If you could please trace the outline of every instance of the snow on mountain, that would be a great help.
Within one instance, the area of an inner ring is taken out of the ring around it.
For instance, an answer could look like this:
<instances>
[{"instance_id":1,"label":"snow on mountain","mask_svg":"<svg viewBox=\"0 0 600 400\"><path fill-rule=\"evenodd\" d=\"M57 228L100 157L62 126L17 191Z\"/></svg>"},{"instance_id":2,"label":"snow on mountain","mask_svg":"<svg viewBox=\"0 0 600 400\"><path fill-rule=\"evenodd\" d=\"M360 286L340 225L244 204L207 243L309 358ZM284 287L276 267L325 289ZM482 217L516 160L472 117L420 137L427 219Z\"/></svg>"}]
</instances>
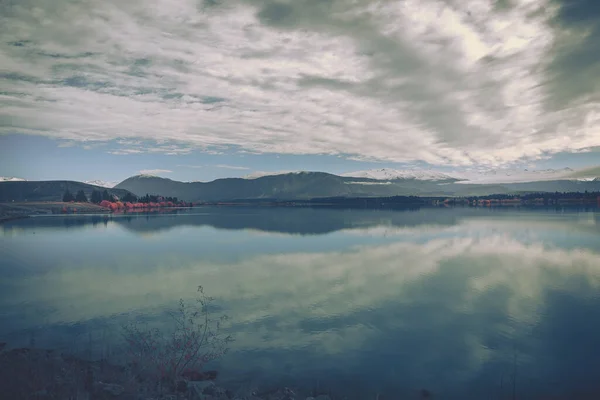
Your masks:
<instances>
[{"instance_id":1,"label":"snow on mountain","mask_svg":"<svg viewBox=\"0 0 600 400\"><path fill-rule=\"evenodd\" d=\"M453 172L449 174L431 170L419 170L415 169L405 170L399 170L386 168L353 172L342 174L342 176L349 177L365 178L379 180L390 180L411 179L429 181L456 181L456 183L471 184L491 184L527 182L557 180L573 180L588 181L597 178L596 169L580 170L575 170L566 166L566 168L533 170L529 169L500 169L473 171L457 172Z\"/></svg>"},{"instance_id":2,"label":"snow on mountain","mask_svg":"<svg viewBox=\"0 0 600 400\"><path fill-rule=\"evenodd\" d=\"M141 173L143 174L138 174L133 176L127 179L147 179L145 178L152 179L156 178L161 179L167 179L169 178L165 178L158 175L147 173Z\"/></svg>"},{"instance_id":3,"label":"snow on mountain","mask_svg":"<svg viewBox=\"0 0 600 400\"><path fill-rule=\"evenodd\" d=\"M92 180L88 181L85 181L84 183L97 186L109 188L112 188L118 184L118 182L109 182L101 180Z\"/></svg>"},{"instance_id":4,"label":"snow on mountain","mask_svg":"<svg viewBox=\"0 0 600 400\"><path fill-rule=\"evenodd\" d=\"M302 171L278 171L274 172L260 171L256 171L243 177L245 179L255 179L267 176L272 176L289 174L294 173L302 173Z\"/></svg>"},{"instance_id":5,"label":"snow on mountain","mask_svg":"<svg viewBox=\"0 0 600 400\"><path fill-rule=\"evenodd\" d=\"M529 182L547 180L559 180L572 179L571 175L576 171L567 167L560 169L545 169L541 170L517 169L501 169L481 171L473 171L465 172L460 174L461 181L459 183L473 183L482 184L505 183Z\"/></svg>"},{"instance_id":6,"label":"snow on mountain","mask_svg":"<svg viewBox=\"0 0 600 400\"><path fill-rule=\"evenodd\" d=\"M379 169L367 170L347 173L342 174L341 176L348 177L363 178L379 180L389 180L410 179L432 181L437 181L456 180L456 178L441 172L429 170L401 170L386 168Z\"/></svg>"},{"instance_id":7,"label":"snow on mountain","mask_svg":"<svg viewBox=\"0 0 600 400\"><path fill-rule=\"evenodd\" d=\"M374 185L390 185L393 183L389 181L372 182L366 181L358 181L356 182L344 182L345 184L352 185L367 185L365 186Z\"/></svg>"},{"instance_id":8,"label":"snow on mountain","mask_svg":"<svg viewBox=\"0 0 600 400\"><path fill-rule=\"evenodd\" d=\"M22 181L26 181L26 179L14 177L0 177L0 182L9 182Z\"/></svg>"}]
</instances>

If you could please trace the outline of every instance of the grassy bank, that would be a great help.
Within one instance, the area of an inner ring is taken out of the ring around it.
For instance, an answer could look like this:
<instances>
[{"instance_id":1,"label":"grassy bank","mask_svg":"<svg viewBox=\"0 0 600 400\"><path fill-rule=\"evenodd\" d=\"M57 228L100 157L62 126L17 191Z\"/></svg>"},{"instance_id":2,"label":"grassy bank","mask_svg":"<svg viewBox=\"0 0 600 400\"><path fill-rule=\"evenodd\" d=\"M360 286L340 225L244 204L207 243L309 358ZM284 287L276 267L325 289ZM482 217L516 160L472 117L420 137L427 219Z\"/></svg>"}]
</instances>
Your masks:
<instances>
[{"instance_id":1,"label":"grassy bank","mask_svg":"<svg viewBox=\"0 0 600 400\"><path fill-rule=\"evenodd\" d=\"M0 203L0 222L5 222L11 220L38 215L43 215L73 213L106 213L111 212L105 208L95 204L90 203L64 202L13 202L9 203Z\"/></svg>"}]
</instances>

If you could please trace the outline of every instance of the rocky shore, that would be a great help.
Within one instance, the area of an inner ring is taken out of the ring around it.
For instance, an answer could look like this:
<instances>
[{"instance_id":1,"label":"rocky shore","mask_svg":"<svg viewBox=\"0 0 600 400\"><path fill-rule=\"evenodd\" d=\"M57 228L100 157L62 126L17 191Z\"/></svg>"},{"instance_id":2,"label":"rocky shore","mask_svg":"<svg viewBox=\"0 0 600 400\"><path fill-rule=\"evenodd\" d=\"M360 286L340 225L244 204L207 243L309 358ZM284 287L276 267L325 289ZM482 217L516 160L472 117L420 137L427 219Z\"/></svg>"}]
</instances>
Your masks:
<instances>
[{"instance_id":1,"label":"rocky shore","mask_svg":"<svg viewBox=\"0 0 600 400\"><path fill-rule=\"evenodd\" d=\"M27 348L4 350L5 344L0 344L0 398L13 400L30 399L48 400L53 399L104 400L337 400L332 395L314 393L302 394L296 390L288 388L279 388L271 390L261 390L257 388L226 388L220 385L217 371L191 371L174 382L158 381L149 376L133 372L132 367L113 364L106 360L90 361L51 350Z\"/></svg>"}]
</instances>

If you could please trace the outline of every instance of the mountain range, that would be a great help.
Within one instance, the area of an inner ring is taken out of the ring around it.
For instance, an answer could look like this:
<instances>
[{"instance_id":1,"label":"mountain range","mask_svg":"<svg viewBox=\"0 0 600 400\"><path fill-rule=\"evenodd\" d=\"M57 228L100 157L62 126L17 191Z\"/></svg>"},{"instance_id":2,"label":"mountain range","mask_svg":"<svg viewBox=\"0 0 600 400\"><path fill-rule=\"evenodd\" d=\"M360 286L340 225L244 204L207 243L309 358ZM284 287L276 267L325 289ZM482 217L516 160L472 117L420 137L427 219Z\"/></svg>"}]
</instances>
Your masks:
<instances>
[{"instance_id":1,"label":"mountain range","mask_svg":"<svg viewBox=\"0 0 600 400\"><path fill-rule=\"evenodd\" d=\"M505 168L501 169L471 170L460 172L455 171L446 173L429 169L401 169L383 168L343 173L338 176L364 178L378 180L388 180L411 179L428 181L447 182L475 183L480 184L529 182L543 180L579 180L590 181L600 176L600 167L585 168L576 170L566 167L558 169L509 169ZM255 172L244 177L248 179L255 179L260 177L292 173L295 171L282 171L278 172Z\"/></svg>"},{"instance_id":2,"label":"mountain range","mask_svg":"<svg viewBox=\"0 0 600 400\"><path fill-rule=\"evenodd\" d=\"M482 174L475 174L471 178L432 171L380 169L337 175L321 172L286 172L242 178L228 178L205 182L182 182L151 175L138 175L128 178L111 188L112 184L101 181L90 181L86 183L71 181L26 181L15 178L3 178L0 182L0 202L13 201L59 201L67 188L74 193L81 189L89 196L93 190L107 190L119 198L130 192L138 196L151 194L178 198L185 201L204 202L220 202L246 200L275 200L288 201L338 197L379 197L402 196L444 197L481 196L496 194L514 194L538 192L591 192L600 191L600 178L590 177L589 173L600 172L597 167L584 173L570 169L534 171L519 171L515 173L506 170L486 172L488 180L481 178ZM525 182L520 179L530 179Z\"/></svg>"},{"instance_id":3,"label":"mountain range","mask_svg":"<svg viewBox=\"0 0 600 400\"><path fill-rule=\"evenodd\" d=\"M548 180L539 180L527 182L487 183L473 183L444 174L423 174L416 176L405 173L395 174L388 169L349 174L353 176L342 176L319 172L294 172L248 178L233 178L219 179L209 182L184 182L148 175L139 175L129 178L114 187L127 190L137 195L152 194L175 197L188 201L225 201L258 199L273 200L303 200L316 198L345 197L433 196L480 196L494 194L503 194L541 192L571 192L600 191L600 179L591 180L569 179L550 179L555 175L549 174Z\"/></svg>"}]
</instances>

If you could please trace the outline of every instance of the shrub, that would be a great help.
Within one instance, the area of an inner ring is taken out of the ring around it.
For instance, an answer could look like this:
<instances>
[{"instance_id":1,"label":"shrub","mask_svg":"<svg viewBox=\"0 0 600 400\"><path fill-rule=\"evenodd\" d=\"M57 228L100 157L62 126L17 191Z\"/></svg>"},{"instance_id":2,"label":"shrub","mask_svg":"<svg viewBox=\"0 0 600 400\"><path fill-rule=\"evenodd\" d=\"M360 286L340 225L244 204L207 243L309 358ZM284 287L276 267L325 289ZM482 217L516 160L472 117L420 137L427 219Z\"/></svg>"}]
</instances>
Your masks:
<instances>
[{"instance_id":1,"label":"shrub","mask_svg":"<svg viewBox=\"0 0 600 400\"><path fill-rule=\"evenodd\" d=\"M123 326L123 335L126 342L130 363L137 371L138 376L145 375L153 379L159 384L166 382L173 387L176 383L177 379L190 370L201 370L203 365L224 355L228 350L228 345L232 340L231 336L223 334L221 330L221 324L228 318L223 315L214 320L211 316L211 304L214 299L205 295L203 288L199 285L197 298L193 304L187 304L182 298L179 302L179 307L171 316L174 324L170 332L163 332L158 329L150 329L146 326L142 327L136 322Z\"/></svg>"}]
</instances>

